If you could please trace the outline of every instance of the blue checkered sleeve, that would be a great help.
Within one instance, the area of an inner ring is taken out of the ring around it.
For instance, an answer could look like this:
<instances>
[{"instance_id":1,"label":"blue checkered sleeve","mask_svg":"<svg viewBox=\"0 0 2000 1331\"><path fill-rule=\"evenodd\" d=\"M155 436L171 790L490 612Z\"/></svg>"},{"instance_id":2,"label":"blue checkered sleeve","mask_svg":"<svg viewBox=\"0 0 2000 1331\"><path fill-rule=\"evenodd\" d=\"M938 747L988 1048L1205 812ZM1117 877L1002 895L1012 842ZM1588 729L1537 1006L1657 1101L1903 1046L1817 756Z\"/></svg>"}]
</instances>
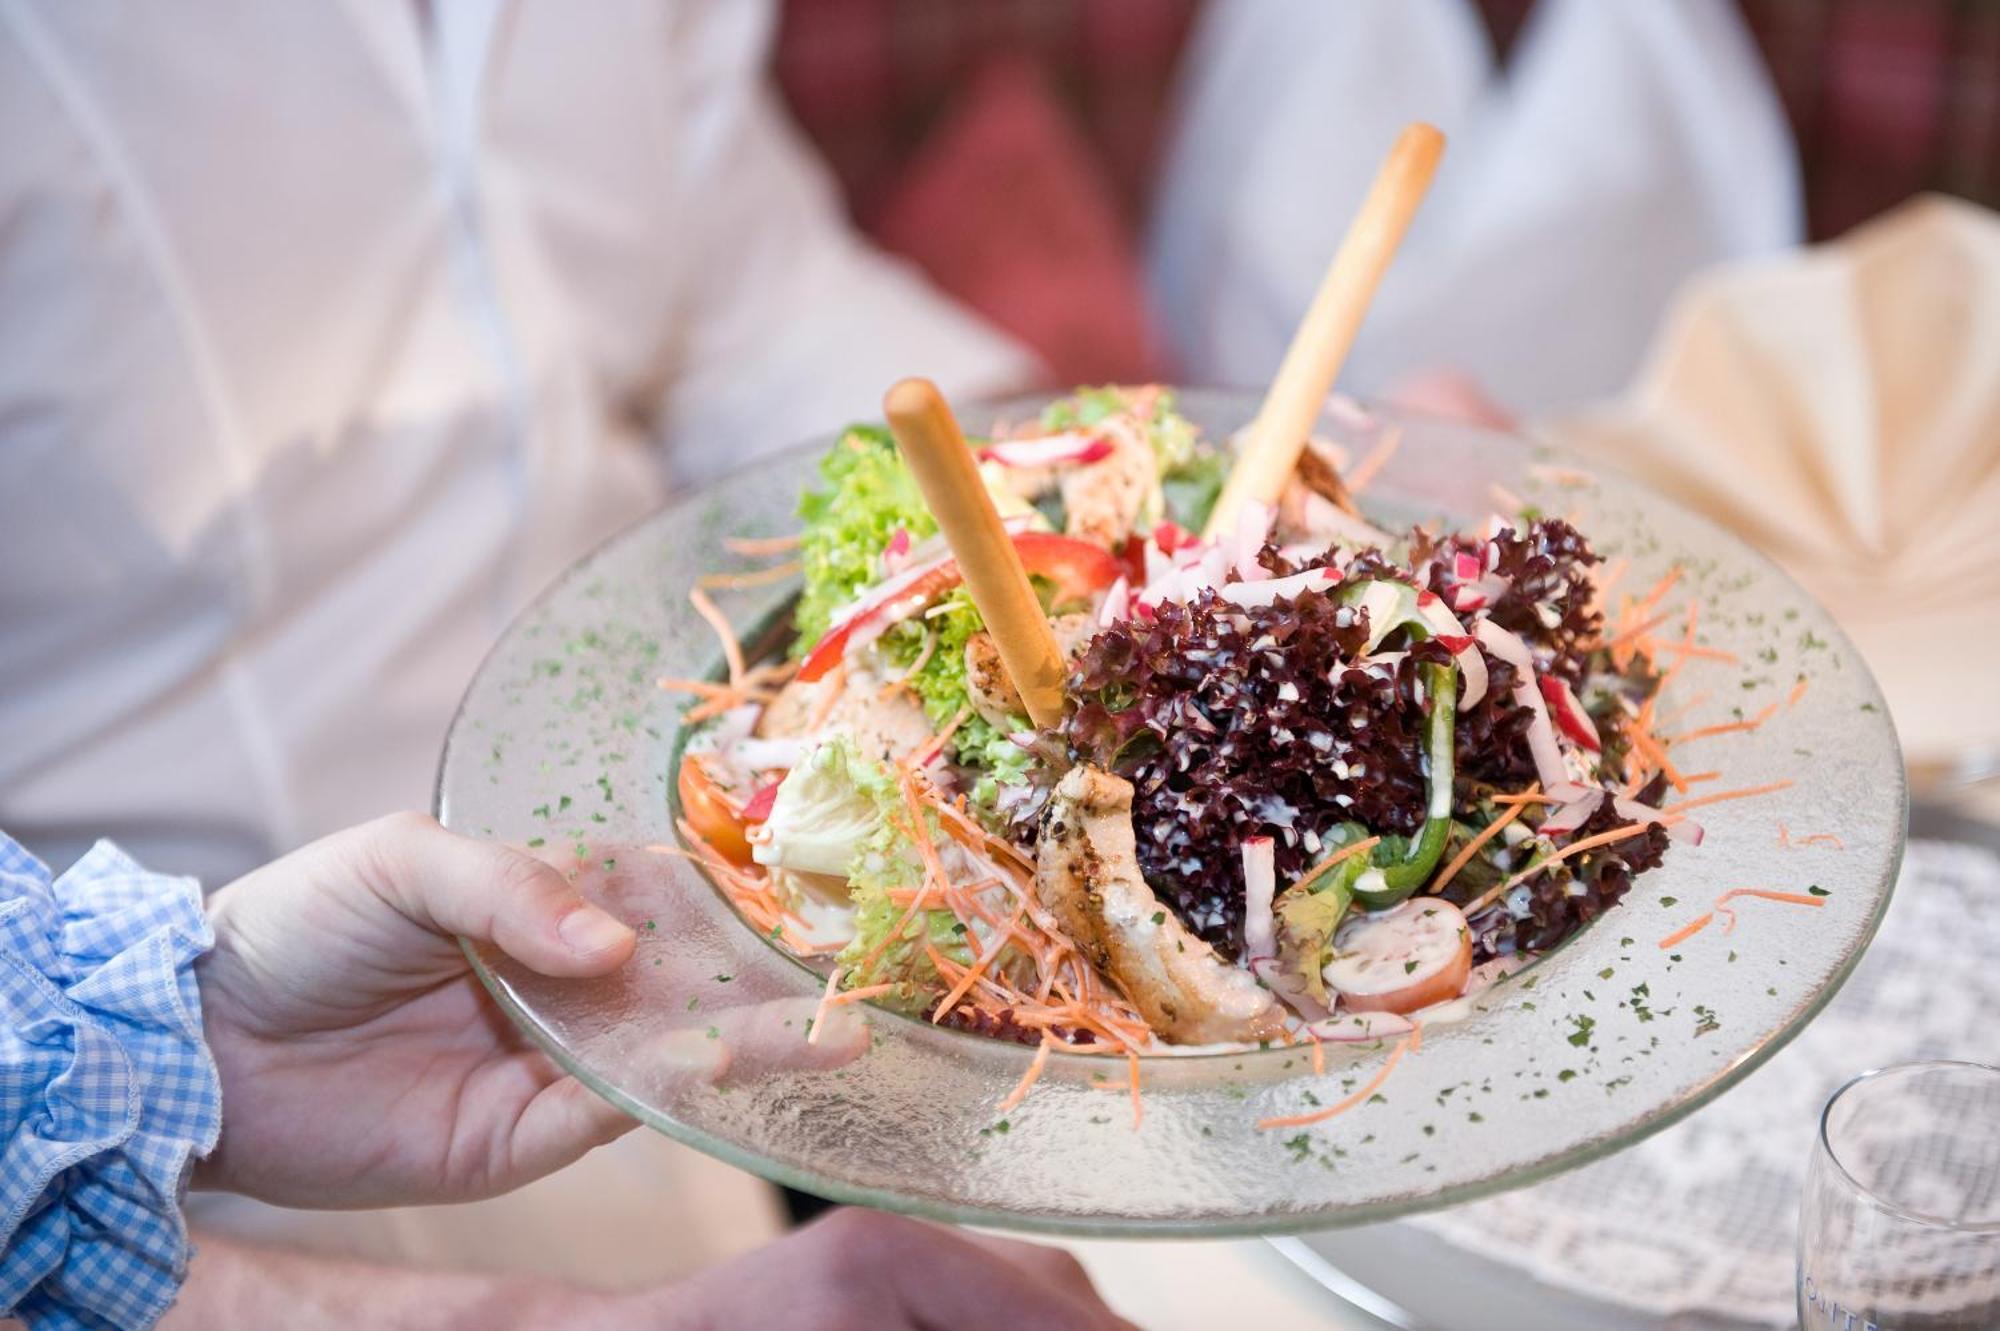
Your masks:
<instances>
[{"instance_id":1,"label":"blue checkered sleeve","mask_svg":"<svg viewBox=\"0 0 2000 1331\"><path fill-rule=\"evenodd\" d=\"M149 873L109 842L100 842L61 877L0 833L0 1316L16 1315L34 1329L148 1328L168 1309L184 1278L191 1247L180 1208L194 1159L214 1149L220 1125L220 1086L206 1044L192 963L214 942L194 880Z\"/></svg>"}]
</instances>

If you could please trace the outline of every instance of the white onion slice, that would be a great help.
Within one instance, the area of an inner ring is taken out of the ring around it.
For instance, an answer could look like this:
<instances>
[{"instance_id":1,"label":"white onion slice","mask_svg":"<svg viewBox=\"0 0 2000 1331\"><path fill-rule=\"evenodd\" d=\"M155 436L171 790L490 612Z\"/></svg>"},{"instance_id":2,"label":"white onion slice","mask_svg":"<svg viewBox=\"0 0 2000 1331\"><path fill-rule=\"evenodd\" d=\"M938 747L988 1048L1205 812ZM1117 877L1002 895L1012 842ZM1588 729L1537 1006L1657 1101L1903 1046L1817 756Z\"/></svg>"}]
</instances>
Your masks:
<instances>
[{"instance_id":1,"label":"white onion slice","mask_svg":"<svg viewBox=\"0 0 2000 1331\"><path fill-rule=\"evenodd\" d=\"M1517 635L1488 619L1482 619L1475 625L1475 635L1500 659L1515 667L1518 676L1513 692L1514 702L1532 712L1527 738L1543 788L1548 791L1572 782L1538 687L1531 654L1525 642Z\"/></svg>"},{"instance_id":2,"label":"white onion slice","mask_svg":"<svg viewBox=\"0 0 2000 1331\"><path fill-rule=\"evenodd\" d=\"M1484 696L1488 687L1488 672L1476 642L1439 598L1427 592L1419 592L1417 599L1417 612L1435 636L1465 639L1465 645L1453 654L1462 673L1464 685L1459 691L1456 708L1462 711L1475 706Z\"/></svg>"},{"instance_id":3,"label":"white onion slice","mask_svg":"<svg viewBox=\"0 0 2000 1331\"><path fill-rule=\"evenodd\" d=\"M1537 830L1544 835L1557 835L1573 832L1584 825L1603 803L1605 793L1601 790L1587 791L1584 797L1565 803L1552 815L1541 823Z\"/></svg>"},{"instance_id":4,"label":"white onion slice","mask_svg":"<svg viewBox=\"0 0 2000 1331\"><path fill-rule=\"evenodd\" d=\"M1322 567L1310 569L1282 578L1268 578L1262 581L1228 583L1217 588L1218 597L1239 607L1248 608L1269 606L1281 598L1294 598L1307 592L1328 590L1338 583L1339 577L1335 571Z\"/></svg>"},{"instance_id":5,"label":"white onion slice","mask_svg":"<svg viewBox=\"0 0 2000 1331\"><path fill-rule=\"evenodd\" d=\"M977 455L980 460L1016 468L1034 468L1072 463L1086 464L1102 460L1114 450L1112 444L1100 434L1081 431L1068 431L1042 437L994 441L980 448Z\"/></svg>"},{"instance_id":6,"label":"white onion slice","mask_svg":"<svg viewBox=\"0 0 2000 1331\"><path fill-rule=\"evenodd\" d=\"M1244 953L1253 959L1276 956L1274 901L1275 893L1275 848L1273 838L1266 836L1254 836L1242 842L1241 853L1245 885Z\"/></svg>"}]
</instances>

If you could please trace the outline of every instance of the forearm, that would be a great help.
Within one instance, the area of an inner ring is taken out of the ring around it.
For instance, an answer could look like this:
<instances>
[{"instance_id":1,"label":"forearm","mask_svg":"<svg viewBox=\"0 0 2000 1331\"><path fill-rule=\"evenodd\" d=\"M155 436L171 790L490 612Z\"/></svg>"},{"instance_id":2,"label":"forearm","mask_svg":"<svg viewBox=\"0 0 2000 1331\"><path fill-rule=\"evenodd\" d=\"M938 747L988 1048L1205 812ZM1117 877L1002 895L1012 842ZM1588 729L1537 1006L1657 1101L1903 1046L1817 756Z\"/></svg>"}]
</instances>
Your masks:
<instances>
[{"instance_id":1,"label":"forearm","mask_svg":"<svg viewBox=\"0 0 2000 1331\"><path fill-rule=\"evenodd\" d=\"M283 1326L293 1331L351 1331L356 1326L431 1331L498 1331L518 1327L607 1328L616 1324L617 1298L530 1279L403 1269L250 1246L197 1233L197 1252L177 1303L160 1324L161 1331L234 1331Z\"/></svg>"}]
</instances>

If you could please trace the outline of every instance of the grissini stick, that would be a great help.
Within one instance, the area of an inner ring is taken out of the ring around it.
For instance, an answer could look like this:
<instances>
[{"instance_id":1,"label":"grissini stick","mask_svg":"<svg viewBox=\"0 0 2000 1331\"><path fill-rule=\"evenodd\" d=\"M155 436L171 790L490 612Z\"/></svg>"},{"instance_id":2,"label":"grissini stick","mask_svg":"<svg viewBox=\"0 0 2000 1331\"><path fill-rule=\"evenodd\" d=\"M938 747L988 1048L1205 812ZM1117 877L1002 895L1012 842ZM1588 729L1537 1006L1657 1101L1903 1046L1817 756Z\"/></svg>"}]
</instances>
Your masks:
<instances>
[{"instance_id":1,"label":"grissini stick","mask_svg":"<svg viewBox=\"0 0 2000 1331\"><path fill-rule=\"evenodd\" d=\"M967 588L997 648L1002 663L1037 727L1051 727L1062 720L1065 661L1019 556L980 477L975 459L939 390L925 378L898 381L884 397L884 410L890 429L960 567Z\"/></svg>"},{"instance_id":2,"label":"grissini stick","mask_svg":"<svg viewBox=\"0 0 2000 1331\"><path fill-rule=\"evenodd\" d=\"M1440 131L1421 122L1406 126L1393 145L1293 337L1237 461L1210 516L1204 534L1210 537L1235 530L1242 507L1251 500L1273 505L1291 475L1382 278L1428 188L1445 144Z\"/></svg>"}]
</instances>

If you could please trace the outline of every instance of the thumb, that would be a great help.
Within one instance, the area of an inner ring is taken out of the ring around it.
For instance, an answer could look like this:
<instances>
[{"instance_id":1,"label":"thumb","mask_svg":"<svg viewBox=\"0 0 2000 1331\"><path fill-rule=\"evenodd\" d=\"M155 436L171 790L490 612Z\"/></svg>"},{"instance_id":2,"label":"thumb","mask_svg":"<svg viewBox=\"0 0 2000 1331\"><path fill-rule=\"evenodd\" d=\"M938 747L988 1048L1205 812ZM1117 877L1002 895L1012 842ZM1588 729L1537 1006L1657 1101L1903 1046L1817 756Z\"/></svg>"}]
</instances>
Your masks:
<instances>
[{"instance_id":1,"label":"thumb","mask_svg":"<svg viewBox=\"0 0 2000 1331\"><path fill-rule=\"evenodd\" d=\"M519 850L450 833L428 816L401 813L367 825L375 890L401 915L436 933L461 935L498 946L507 955L541 974L560 977L595 976L614 970L631 957L637 939L629 927L585 900L559 870Z\"/></svg>"}]
</instances>

